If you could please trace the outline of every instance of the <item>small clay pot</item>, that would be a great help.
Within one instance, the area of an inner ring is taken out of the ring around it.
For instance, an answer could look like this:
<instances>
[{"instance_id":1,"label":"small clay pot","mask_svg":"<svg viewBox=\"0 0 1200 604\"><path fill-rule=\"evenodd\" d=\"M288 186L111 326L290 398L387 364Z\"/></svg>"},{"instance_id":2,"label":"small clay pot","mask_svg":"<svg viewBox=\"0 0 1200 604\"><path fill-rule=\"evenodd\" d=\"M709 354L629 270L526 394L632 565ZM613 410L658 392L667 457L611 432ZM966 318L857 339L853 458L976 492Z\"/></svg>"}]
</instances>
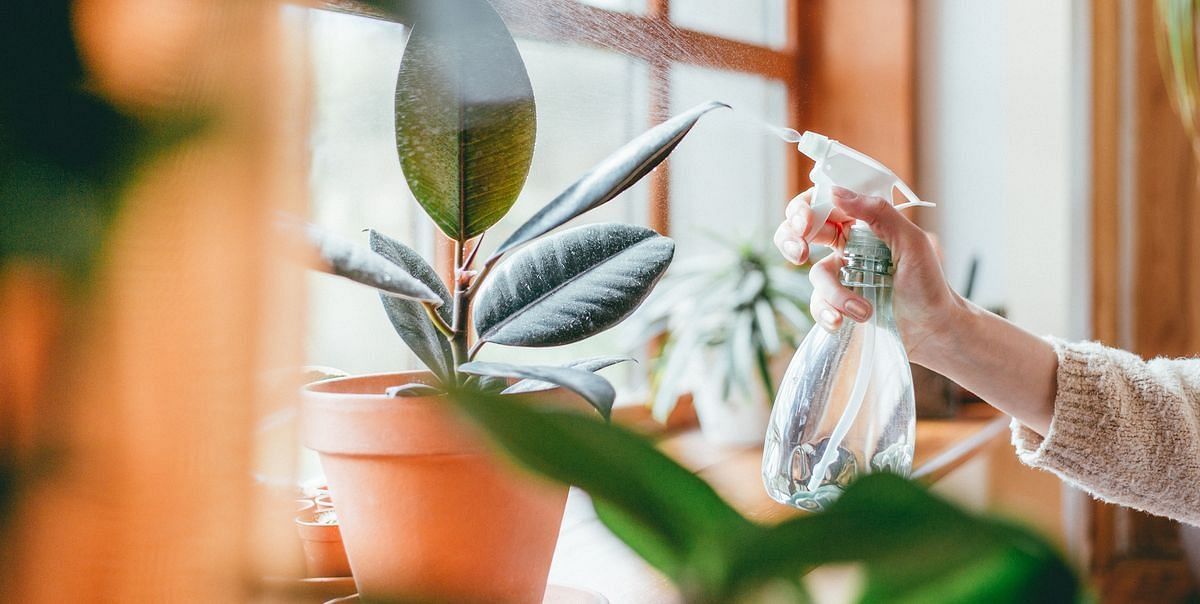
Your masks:
<instances>
[{"instance_id":1,"label":"small clay pot","mask_svg":"<svg viewBox=\"0 0 1200 604\"><path fill-rule=\"evenodd\" d=\"M314 500L315 505L317 510L327 510L334 509L334 507L331 496L327 493L322 495L317 496Z\"/></svg>"},{"instance_id":2,"label":"small clay pot","mask_svg":"<svg viewBox=\"0 0 1200 604\"><path fill-rule=\"evenodd\" d=\"M299 498L295 500L296 505L295 512L302 515L306 512L316 509L316 503L311 499L303 498Z\"/></svg>"},{"instance_id":3,"label":"small clay pot","mask_svg":"<svg viewBox=\"0 0 1200 604\"><path fill-rule=\"evenodd\" d=\"M307 573L309 577L346 577L351 575L351 570L338 524L326 524L315 522L315 514L306 514L295 519L298 533L302 541Z\"/></svg>"}]
</instances>

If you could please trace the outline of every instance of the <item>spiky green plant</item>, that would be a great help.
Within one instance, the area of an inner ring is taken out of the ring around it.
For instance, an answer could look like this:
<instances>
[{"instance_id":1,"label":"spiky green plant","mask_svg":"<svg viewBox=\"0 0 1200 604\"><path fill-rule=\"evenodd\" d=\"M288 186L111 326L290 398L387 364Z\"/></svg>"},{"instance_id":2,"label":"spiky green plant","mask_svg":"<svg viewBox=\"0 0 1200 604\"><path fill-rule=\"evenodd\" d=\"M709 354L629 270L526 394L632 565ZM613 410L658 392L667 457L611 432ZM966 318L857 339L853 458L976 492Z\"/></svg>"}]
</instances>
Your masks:
<instances>
[{"instance_id":1,"label":"spiky green plant","mask_svg":"<svg viewBox=\"0 0 1200 604\"><path fill-rule=\"evenodd\" d=\"M665 420L686 388L687 373L703 354L716 362L706 369L717 376L723 397L728 398L734 391L749 395L755 391L753 381L757 381L769 399L774 399L774 382L769 365L779 354L794 348L812 325L808 304L811 290L806 271L789 266L778 253L755 242L737 243L718 241L715 253L677 265L647 302L637 318L642 338L648 341L663 336L661 354L654 364L653 375L654 394L652 406L655 417Z\"/></svg>"}]
</instances>

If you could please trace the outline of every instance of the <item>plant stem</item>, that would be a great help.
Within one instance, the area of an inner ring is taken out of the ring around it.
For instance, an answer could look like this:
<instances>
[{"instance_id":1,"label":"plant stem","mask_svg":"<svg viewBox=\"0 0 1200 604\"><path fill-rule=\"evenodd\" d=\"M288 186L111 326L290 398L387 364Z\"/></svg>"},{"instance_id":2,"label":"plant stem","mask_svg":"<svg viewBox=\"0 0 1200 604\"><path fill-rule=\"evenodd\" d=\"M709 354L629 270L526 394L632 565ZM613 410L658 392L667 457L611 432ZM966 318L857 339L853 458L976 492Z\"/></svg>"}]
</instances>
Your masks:
<instances>
[{"instance_id":1,"label":"plant stem","mask_svg":"<svg viewBox=\"0 0 1200 604\"><path fill-rule=\"evenodd\" d=\"M438 330L448 339L452 339L454 333L453 329L441 316L431 303L423 302L422 305L430 319Z\"/></svg>"},{"instance_id":2,"label":"plant stem","mask_svg":"<svg viewBox=\"0 0 1200 604\"><path fill-rule=\"evenodd\" d=\"M485 261L483 268L474 279L468 292L472 297L479 288L500 258L499 256L494 256Z\"/></svg>"},{"instance_id":3,"label":"plant stem","mask_svg":"<svg viewBox=\"0 0 1200 604\"><path fill-rule=\"evenodd\" d=\"M468 360L473 360L477 354L485 341L481 340L476 342L470 347L468 355Z\"/></svg>"},{"instance_id":4,"label":"plant stem","mask_svg":"<svg viewBox=\"0 0 1200 604\"><path fill-rule=\"evenodd\" d=\"M455 367L453 371L456 383L461 384L461 377L456 368L469 360L468 347L469 330L467 324L471 296L469 278L464 275L465 270L464 261L464 243L456 240L454 244L455 250L455 268L453 278L453 306L451 332L451 349Z\"/></svg>"}]
</instances>

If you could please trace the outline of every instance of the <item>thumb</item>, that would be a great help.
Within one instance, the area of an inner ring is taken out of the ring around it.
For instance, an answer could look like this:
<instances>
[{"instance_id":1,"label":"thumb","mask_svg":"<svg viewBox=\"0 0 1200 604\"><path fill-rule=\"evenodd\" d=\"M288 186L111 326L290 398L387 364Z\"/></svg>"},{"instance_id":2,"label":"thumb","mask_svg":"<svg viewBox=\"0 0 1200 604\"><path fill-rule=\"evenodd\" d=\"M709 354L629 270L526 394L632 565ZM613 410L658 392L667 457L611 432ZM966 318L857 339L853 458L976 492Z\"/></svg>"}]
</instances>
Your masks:
<instances>
[{"instance_id":1,"label":"thumb","mask_svg":"<svg viewBox=\"0 0 1200 604\"><path fill-rule=\"evenodd\" d=\"M904 216L885 198L864 196L842 187L833 187L834 205L851 217L865 222L877 236L895 252L910 246L913 237L919 237L923 240L925 236L921 230Z\"/></svg>"}]
</instances>

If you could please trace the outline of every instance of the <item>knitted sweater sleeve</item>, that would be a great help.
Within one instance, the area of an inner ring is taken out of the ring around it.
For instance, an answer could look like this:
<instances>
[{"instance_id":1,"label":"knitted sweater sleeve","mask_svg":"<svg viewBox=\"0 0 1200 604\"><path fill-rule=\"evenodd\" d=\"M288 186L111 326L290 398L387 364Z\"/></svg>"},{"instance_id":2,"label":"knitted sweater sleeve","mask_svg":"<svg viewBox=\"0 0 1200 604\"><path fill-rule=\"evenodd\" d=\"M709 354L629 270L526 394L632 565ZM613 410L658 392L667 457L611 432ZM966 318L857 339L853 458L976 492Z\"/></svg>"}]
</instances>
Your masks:
<instances>
[{"instance_id":1,"label":"knitted sweater sleeve","mask_svg":"<svg viewBox=\"0 0 1200 604\"><path fill-rule=\"evenodd\" d=\"M1051 425L1045 438L1014 420L1012 427L1013 443L1021 460L1026 464L1051 471L1100 499L1200 526L1200 359L1144 361L1135 355L1092 343L1069 343L1051 339L1058 356L1057 393Z\"/></svg>"}]
</instances>

